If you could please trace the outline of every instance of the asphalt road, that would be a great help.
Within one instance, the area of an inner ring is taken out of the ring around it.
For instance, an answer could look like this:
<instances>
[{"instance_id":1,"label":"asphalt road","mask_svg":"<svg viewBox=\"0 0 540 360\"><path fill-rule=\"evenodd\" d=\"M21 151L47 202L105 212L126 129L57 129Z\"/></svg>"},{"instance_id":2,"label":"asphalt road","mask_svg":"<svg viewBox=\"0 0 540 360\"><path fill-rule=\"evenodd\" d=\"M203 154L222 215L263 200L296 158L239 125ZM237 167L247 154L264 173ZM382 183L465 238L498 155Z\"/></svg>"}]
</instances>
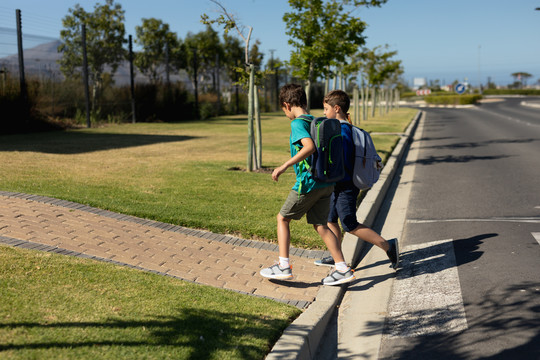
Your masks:
<instances>
[{"instance_id":1,"label":"asphalt road","mask_svg":"<svg viewBox=\"0 0 540 360\"><path fill-rule=\"evenodd\" d=\"M346 332L350 332L348 322L361 322L361 318L352 320L349 312L341 312L334 323L333 340L326 339L322 358L370 358L389 359L540 359L540 109L521 106L522 98L507 98L502 101L465 109L439 108L425 109L426 115L422 131L416 143L417 157L406 165L414 169L401 243L402 266L393 278L381 277L381 281L365 287L366 295L344 296L348 308L370 307L368 290L392 282L380 345L377 352L363 352L339 351ZM357 331L355 342L363 335L373 335L368 332ZM380 261L370 267L386 266ZM362 279L362 271L357 271L357 277ZM373 248L369 253L381 251ZM334 345L338 349L329 352Z\"/></svg>"},{"instance_id":2,"label":"asphalt road","mask_svg":"<svg viewBox=\"0 0 540 360\"><path fill-rule=\"evenodd\" d=\"M522 98L508 98L501 102L488 103L474 109L428 109L417 161L404 234L404 244L408 246L426 244L448 239L452 240L455 261L466 323L453 331L442 324L422 336L386 338L381 348L381 358L417 359L421 358L454 359L540 359L540 244L537 238L540 227L540 110L521 106ZM450 317L459 315L457 310Z\"/></svg>"}]
</instances>

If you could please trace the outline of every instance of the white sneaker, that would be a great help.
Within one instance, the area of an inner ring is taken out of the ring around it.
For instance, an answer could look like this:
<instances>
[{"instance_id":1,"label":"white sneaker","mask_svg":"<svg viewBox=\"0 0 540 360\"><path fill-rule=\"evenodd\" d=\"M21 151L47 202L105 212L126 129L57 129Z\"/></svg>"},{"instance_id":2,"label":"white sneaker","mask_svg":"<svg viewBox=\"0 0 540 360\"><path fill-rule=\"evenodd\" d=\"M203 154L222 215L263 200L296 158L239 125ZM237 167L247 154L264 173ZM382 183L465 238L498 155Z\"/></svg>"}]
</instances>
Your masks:
<instances>
[{"instance_id":1,"label":"white sneaker","mask_svg":"<svg viewBox=\"0 0 540 360\"><path fill-rule=\"evenodd\" d=\"M346 283L354 280L355 279L354 272L351 268L343 273L336 270L335 270L328 276L326 278L322 279L322 284L325 285L337 285Z\"/></svg>"},{"instance_id":2,"label":"white sneaker","mask_svg":"<svg viewBox=\"0 0 540 360\"><path fill-rule=\"evenodd\" d=\"M277 263L269 267L261 269L260 274L262 276L267 278L283 280L289 280L293 278L292 271L292 267L290 266L287 268L280 268L278 263L277 265Z\"/></svg>"}]
</instances>

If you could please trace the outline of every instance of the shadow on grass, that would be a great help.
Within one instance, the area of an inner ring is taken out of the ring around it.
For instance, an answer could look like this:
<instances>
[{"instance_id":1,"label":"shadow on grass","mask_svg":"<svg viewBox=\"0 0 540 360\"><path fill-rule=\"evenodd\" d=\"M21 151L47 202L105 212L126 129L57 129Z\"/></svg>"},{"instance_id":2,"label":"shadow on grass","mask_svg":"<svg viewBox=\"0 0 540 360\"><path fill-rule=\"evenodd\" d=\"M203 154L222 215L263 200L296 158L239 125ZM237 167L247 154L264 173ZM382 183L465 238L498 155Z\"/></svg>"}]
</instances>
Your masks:
<instances>
[{"instance_id":1,"label":"shadow on grass","mask_svg":"<svg viewBox=\"0 0 540 360\"><path fill-rule=\"evenodd\" d=\"M0 328L4 331L23 332L29 335L24 338L28 340L17 339L12 343L8 343L4 340L0 345L0 352L5 351L57 349L73 350L86 347L107 346L109 354L116 347L121 355L123 348L130 348L130 354L140 346L140 355L144 358L144 353L154 356L158 353L157 347L165 347L158 352L192 354L188 358L216 358L218 352L225 351L234 354L235 358L248 359L263 358L271 345L275 342L288 323L284 320L264 318L243 314L189 308L182 310L181 314L174 316L155 317L147 320L112 319L95 322L64 322L40 323L36 322L10 323L0 323ZM81 336L74 340L67 341L61 337L67 331L80 331ZM36 333L36 342L32 341L31 333ZM44 342L43 339L55 339Z\"/></svg>"},{"instance_id":2,"label":"shadow on grass","mask_svg":"<svg viewBox=\"0 0 540 360\"><path fill-rule=\"evenodd\" d=\"M66 132L51 132L43 133L21 134L2 137L0 143L0 151L26 151L56 154L75 154L147 145L161 143L185 141L198 138L190 136L166 135L128 134L93 133L68 131Z\"/></svg>"}]
</instances>

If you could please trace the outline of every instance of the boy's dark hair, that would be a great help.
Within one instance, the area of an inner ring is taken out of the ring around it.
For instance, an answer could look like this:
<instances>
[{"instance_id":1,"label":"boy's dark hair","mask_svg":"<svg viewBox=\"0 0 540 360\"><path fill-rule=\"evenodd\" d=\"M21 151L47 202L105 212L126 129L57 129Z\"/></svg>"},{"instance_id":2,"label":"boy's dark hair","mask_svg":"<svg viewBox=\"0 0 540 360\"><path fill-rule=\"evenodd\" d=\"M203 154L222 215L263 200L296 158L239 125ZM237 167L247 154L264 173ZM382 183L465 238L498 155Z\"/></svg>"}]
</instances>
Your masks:
<instances>
[{"instance_id":1,"label":"boy's dark hair","mask_svg":"<svg viewBox=\"0 0 540 360\"><path fill-rule=\"evenodd\" d=\"M307 97L305 92L302 86L297 84L287 84L282 87L280 91L279 98L279 102L281 107L283 107L285 102L291 105L291 106L300 107L305 109L307 106Z\"/></svg>"},{"instance_id":2,"label":"boy's dark hair","mask_svg":"<svg viewBox=\"0 0 540 360\"><path fill-rule=\"evenodd\" d=\"M344 113L347 113L349 109L350 105L350 99L346 92L345 92L341 90L334 90L332 91L331 91L325 96L323 101L328 104L332 106L338 105Z\"/></svg>"}]
</instances>

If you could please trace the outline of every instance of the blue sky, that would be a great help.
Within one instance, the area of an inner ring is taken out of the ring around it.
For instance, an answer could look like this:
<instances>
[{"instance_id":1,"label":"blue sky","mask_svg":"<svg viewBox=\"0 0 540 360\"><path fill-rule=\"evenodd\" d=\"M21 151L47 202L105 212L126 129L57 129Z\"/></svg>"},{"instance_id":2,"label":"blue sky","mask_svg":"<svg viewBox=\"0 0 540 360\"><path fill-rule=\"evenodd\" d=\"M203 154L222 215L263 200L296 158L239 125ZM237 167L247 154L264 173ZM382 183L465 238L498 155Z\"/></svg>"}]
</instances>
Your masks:
<instances>
[{"instance_id":1,"label":"blue sky","mask_svg":"<svg viewBox=\"0 0 540 360\"><path fill-rule=\"evenodd\" d=\"M367 23L368 27L364 34L367 38L367 47L389 44L389 49L398 51L396 59L402 60L405 72L404 77L411 85L413 77L425 77L431 80L439 79L441 84L467 80L474 85L480 81L485 84L488 78L502 86L512 82L511 73L521 71L533 74L528 84L535 83L540 77L540 11L535 11L535 7L540 7L540 0L505 1L501 0L390 0L380 8L359 8L353 13ZM1 0L0 5L0 58L14 52L8 49L14 49L3 28L15 28L15 8L22 11L24 35L38 35L45 39L59 37L62 19L75 4L79 3L88 11L92 11L96 1L82 0ZM136 26L141 24L141 18L155 17L169 24L172 31L182 38L189 32L197 32L205 28L200 22L200 14L205 13L211 17L217 17L217 6L208 0L117 0L125 11L127 33L134 35ZM275 49L274 56L287 60L291 50L282 17L289 9L288 0L221 0L222 4L237 17L241 24L254 27L252 37L260 40L262 49L268 58L271 49Z\"/></svg>"}]
</instances>

